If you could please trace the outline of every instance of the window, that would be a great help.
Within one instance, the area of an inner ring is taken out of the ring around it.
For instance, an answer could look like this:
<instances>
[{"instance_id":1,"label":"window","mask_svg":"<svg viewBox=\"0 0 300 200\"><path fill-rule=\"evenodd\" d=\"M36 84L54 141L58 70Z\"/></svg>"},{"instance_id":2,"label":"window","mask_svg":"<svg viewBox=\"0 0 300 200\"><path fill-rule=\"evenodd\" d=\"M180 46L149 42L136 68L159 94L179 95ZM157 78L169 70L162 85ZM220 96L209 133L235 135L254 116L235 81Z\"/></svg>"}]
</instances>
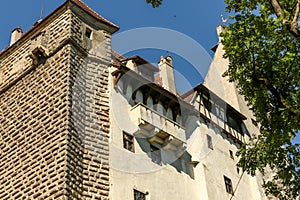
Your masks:
<instances>
[{"instance_id":1,"label":"window","mask_svg":"<svg viewBox=\"0 0 300 200\"><path fill-rule=\"evenodd\" d=\"M160 149L152 145L150 145L151 158L154 163L161 165L161 154Z\"/></svg>"},{"instance_id":2,"label":"window","mask_svg":"<svg viewBox=\"0 0 300 200\"><path fill-rule=\"evenodd\" d=\"M228 123L228 125L240 133L242 133L241 130L241 123L243 123L239 120L235 119L230 116L227 117Z\"/></svg>"},{"instance_id":3,"label":"window","mask_svg":"<svg viewBox=\"0 0 300 200\"><path fill-rule=\"evenodd\" d=\"M207 142L208 148L212 149L213 151L212 137L211 136L207 134Z\"/></svg>"},{"instance_id":4,"label":"window","mask_svg":"<svg viewBox=\"0 0 300 200\"><path fill-rule=\"evenodd\" d=\"M150 95L147 99L147 103L146 101L148 107L151 108L153 108L153 100L151 96Z\"/></svg>"},{"instance_id":5,"label":"window","mask_svg":"<svg viewBox=\"0 0 300 200\"><path fill-rule=\"evenodd\" d=\"M91 29L87 28L86 27L85 36L90 39L91 39L92 31Z\"/></svg>"},{"instance_id":6,"label":"window","mask_svg":"<svg viewBox=\"0 0 300 200\"><path fill-rule=\"evenodd\" d=\"M211 107L212 107L209 97L208 97L205 95L202 96L202 101L204 105L205 108L209 111L211 111Z\"/></svg>"},{"instance_id":7,"label":"window","mask_svg":"<svg viewBox=\"0 0 300 200\"><path fill-rule=\"evenodd\" d=\"M225 187L227 192L231 194L233 194L233 188L231 179L227 178L229 177L224 176Z\"/></svg>"},{"instance_id":8,"label":"window","mask_svg":"<svg viewBox=\"0 0 300 200\"><path fill-rule=\"evenodd\" d=\"M182 115L178 114L176 116L176 122L179 124L183 123L182 122L181 116Z\"/></svg>"},{"instance_id":9,"label":"window","mask_svg":"<svg viewBox=\"0 0 300 200\"><path fill-rule=\"evenodd\" d=\"M173 118L173 113L171 108L168 108L166 113L166 117L171 120L175 120Z\"/></svg>"},{"instance_id":10,"label":"window","mask_svg":"<svg viewBox=\"0 0 300 200\"><path fill-rule=\"evenodd\" d=\"M137 90L136 94L135 95L135 102L138 103L143 103L143 94L141 90Z\"/></svg>"},{"instance_id":11,"label":"window","mask_svg":"<svg viewBox=\"0 0 300 200\"><path fill-rule=\"evenodd\" d=\"M146 200L146 194L144 193L134 189L134 200Z\"/></svg>"},{"instance_id":12,"label":"window","mask_svg":"<svg viewBox=\"0 0 300 200\"><path fill-rule=\"evenodd\" d=\"M128 150L132 152L134 152L134 138L133 136L128 134L129 133L123 132L123 147Z\"/></svg>"},{"instance_id":13,"label":"window","mask_svg":"<svg viewBox=\"0 0 300 200\"><path fill-rule=\"evenodd\" d=\"M230 158L234 160L234 156L233 151L229 150Z\"/></svg>"},{"instance_id":14,"label":"window","mask_svg":"<svg viewBox=\"0 0 300 200\"><path fill-rule=\"evenodd\" d=\"M42 53L43 48L42 50L38 48L37 48L33 50L32 53L33 63L34 65L38 65L45 64L46 60L46 58L43 52Z\"/></svg>"}]
</instances>

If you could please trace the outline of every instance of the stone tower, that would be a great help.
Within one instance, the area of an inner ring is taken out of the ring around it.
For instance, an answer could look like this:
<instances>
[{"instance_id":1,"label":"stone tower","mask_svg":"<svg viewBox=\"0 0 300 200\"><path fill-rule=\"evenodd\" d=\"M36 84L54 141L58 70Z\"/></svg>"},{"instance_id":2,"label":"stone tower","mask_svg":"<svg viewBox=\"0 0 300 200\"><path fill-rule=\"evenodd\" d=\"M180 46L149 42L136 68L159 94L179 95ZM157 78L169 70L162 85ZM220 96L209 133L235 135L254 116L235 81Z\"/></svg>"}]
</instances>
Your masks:
<instances>
[{"instance_id":1,"label":"stone tower","mask_svg":"<svg viewBox=\"0 0 300 200\"><path fill-rule=\"evenodd\" d=\"M79 0L68 0L44 19L38 22L10 46L0 53L0 146L0 199L108 199L109 189L108 145L109 117L108 65L111 61L111 34L118 30L117 26L100 16Z\"/></svg>"}]
</instances>

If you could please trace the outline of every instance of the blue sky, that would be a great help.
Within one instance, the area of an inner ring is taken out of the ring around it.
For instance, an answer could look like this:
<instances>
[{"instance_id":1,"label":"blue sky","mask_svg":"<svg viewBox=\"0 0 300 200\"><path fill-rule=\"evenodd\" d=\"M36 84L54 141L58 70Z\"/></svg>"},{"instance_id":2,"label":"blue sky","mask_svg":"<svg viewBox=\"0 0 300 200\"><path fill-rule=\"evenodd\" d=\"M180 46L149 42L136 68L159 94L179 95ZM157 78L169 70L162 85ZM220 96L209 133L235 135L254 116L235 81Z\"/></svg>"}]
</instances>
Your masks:
<instances>
[{"instance_id":1,"label":"blue sky","mask_svg":"<svg viewBox=\"0 0 300 200\"><path fill-rule=\"evenodd\" d=\"M172 55L174 66L176 71L177 87L180 92L183 92L203 81L208 65L213 54L210 49L217 44L218 39L215 29L217 25L221 24L221 13L226 17L224 0L213 0L204 2L197 0L191 0L187 2L180 0L164 0L163 5L158 8L153 8L143 0L85 0L83 1L94 10L120 27L120 29L115 35L119 34L127 30L131 30L144 27L157 27L169 29L176 31L180 34L185 34L186 38L194 40L202 47L202 54L206 54L205 56L197 55L197 50L187 50L196 55L195 57L199 57L197 65L190 63L190 59L185 58L181 55L174 53L166 47L162 49L149 48L145 48L126 53L125 55L131 55L138 54L156 65L161 55ZM1 2L0 22L0 49L5 48L9 43L11 30L18 26L22 27L23 31L27 31L40 17L41 10L43 9L43 17L47 15L65 1L63 0L25 0L12 0ZM183 41L174 41L174 45L181 46L186 43Z\"/></svg>"}]
</instances>

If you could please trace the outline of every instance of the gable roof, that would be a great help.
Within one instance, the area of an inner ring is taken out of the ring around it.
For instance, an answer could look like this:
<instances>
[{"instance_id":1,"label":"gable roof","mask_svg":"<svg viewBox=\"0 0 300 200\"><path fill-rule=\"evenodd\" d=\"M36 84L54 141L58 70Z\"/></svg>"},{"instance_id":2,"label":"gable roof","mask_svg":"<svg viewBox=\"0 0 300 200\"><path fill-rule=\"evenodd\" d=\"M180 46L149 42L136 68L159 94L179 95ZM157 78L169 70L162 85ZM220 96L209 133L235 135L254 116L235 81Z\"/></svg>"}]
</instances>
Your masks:
<instances>
[{"instance_id":1,"label":"gable roof","mask_svg":"<svg viewBox=\"0 0 300 200\"><path fill-rule=\"evenodd\" d=\"M196 92L207 94L209 98L213 98L216 103L226 105L227 111L227 112L236 117L242 120L246 120L247 118L241 113L225 101L217 95L212 91L207 88L204 84L200 83L192 89L185 93L186 94L181 95L181 98L188 102L192 104L191 100L192 101L194 96Z\"/></svg>"}]
</instances>

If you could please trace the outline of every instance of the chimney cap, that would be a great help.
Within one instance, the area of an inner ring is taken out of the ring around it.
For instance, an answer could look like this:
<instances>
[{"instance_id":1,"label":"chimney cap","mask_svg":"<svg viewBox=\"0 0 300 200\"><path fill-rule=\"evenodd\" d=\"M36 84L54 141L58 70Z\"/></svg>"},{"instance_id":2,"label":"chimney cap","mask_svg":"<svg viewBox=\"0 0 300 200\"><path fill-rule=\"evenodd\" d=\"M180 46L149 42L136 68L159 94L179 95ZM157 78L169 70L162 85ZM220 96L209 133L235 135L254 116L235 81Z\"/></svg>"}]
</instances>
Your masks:
<instances>
[{"instance_id":1,"label":"chimney cap","mask_svg":"<svg viewBox=\"0 0 300 200\"><path fill-rule=\"evenodd\" d=\"M163 56L161 56L159 62L158 63L164 62L169 64L172 65L172 61L173 59L171 55L169 55L165 57Z\"/></svg>"},{"instance_id":2,"label":"chimney cap","mask_svg":"<svg viewBox=\"0 0 300 200\"><path fill-rule=\"evenodd\" d=\"M167 61L172 61L172 57L173 56L170 55L166 56Z\"/></svg>"},{"instance_id":3,"label":"chimney cap","mask_svg":"<svg viewBox=\"0 0 300 200\"><path fill-rule=\"evenodd\" d=\"M15 31L23 33L21 32L23 32L21 26L19 26L15 28L10 32L15 32Z\"/></svg>"}]
</instances>

